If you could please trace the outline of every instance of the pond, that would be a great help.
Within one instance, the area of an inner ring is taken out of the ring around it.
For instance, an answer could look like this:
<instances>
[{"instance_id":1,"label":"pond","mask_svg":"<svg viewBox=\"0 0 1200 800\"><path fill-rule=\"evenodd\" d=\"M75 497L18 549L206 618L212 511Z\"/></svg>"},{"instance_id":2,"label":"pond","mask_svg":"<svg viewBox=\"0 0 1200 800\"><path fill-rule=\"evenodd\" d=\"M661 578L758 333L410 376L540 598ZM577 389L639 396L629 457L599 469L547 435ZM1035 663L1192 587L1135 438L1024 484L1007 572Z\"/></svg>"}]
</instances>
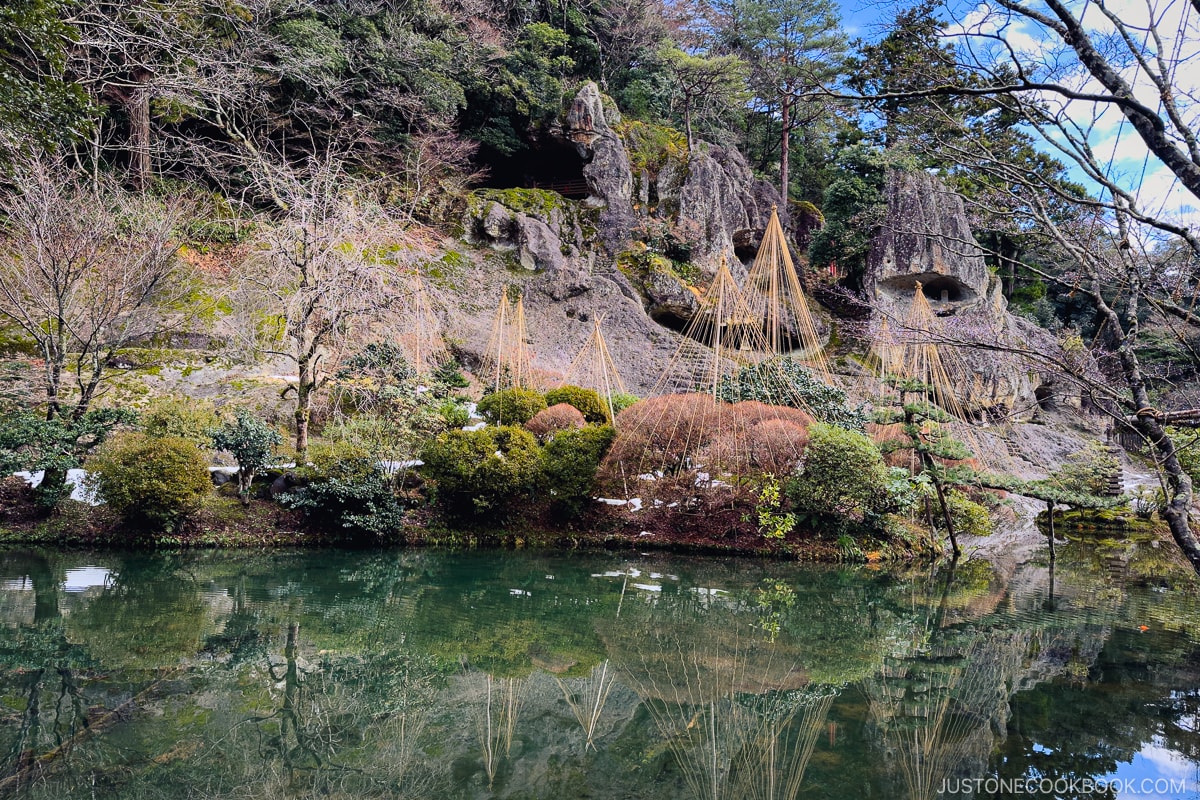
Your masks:
<instances>
[{"instance_id":1,"label":"pond","mask_svg":"<svg viewBox=\"0 0 1200 800\"><path fill-rule=\"evenodd\" d=\"M0 551L0 796L43 798L722 798L1145 797L1200 798L1200 598L1194 586L1130 579L1127 570L1077 544L1062 549L1057 566L1034 562L1001 572L984 562L894 569L842 568L630 554L448 553L433 551L132 554L24 549Z\"/></svg>"}]
</instances>

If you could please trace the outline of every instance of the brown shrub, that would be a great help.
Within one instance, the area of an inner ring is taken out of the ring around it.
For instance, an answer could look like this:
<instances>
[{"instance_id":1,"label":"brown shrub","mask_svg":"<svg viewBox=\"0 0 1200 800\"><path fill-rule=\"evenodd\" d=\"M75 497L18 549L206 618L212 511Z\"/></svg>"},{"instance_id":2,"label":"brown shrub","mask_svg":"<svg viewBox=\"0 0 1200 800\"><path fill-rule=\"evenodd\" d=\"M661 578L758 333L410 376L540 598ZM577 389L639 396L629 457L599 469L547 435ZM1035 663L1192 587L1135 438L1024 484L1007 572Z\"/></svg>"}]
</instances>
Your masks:
<instances>
[{"instance_id":1,"label":"brown shrub","mask_svg":"<svg viewBox=\"0 0 1200 800\"><path fill-rule=\"evenodd\" d=\"M727 473L742 475L764 472L786 474L792 471L802 456L812 418L804 411L750 401L734 404L720 402L705 394L664 395L642 401L621 412L616 421L618 437L601 468L601 477L609 486L616 479L624 486L636 475L663 473L656 488L660 490L670 483L682 491L695 485L693 470L705 472L714 477ZM667 476L687 475L673 481Z\"/></svg>"},{"instance_id":2,"label":"brown shrub","mask_svg":"<svg viewBox=\"0 0 1200 800\"><path fill-rule=\"evenodd\" d=\"M524 427L540 440L546 440L556 433L565 430L583 428L586 424L583 414L572 406L566 403L560 403L540 411L527 422Z\"/></svg>"},{"instance_id":3,"label":"brown shrub","mask_svg":"<svg viewBox=\"0 0 1200 800\"><path fill-rule=\"evenodd\" d=\"M808 440L808 429L794 422L783 419L768 419L751 426L748 437L748 450L755 466L762 472L778 475L789 475L802 460Z\"/></svg>"}]
</instances>

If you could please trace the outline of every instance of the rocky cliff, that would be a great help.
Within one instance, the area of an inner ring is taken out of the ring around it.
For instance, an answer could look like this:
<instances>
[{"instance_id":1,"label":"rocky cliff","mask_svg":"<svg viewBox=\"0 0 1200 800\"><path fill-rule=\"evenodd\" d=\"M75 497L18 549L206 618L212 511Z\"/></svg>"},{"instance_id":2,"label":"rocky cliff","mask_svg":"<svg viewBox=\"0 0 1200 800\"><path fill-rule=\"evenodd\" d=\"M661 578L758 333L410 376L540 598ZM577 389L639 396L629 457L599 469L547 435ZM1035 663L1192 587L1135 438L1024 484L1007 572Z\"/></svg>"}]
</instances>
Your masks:
<instances>
[{"instance_id":1,"label":"rocky cliff","mask_svg":"<svg viewBox=\"0 0 1200 800\"><path fill-rule=\"evenodd\" d=\"M863 284L876 320L888 319L888 327L899 336L941 342L940 351L956 387L955 392L968 410L981 416L1026 418L1052 402L1078 404L1078 397L1055 385L1053 376L1032 366L1020 352L1056 352L1060 346L1049 332L1008 312L999 279L987 268L983 251L970 229L962 198L929 173L893 170L888 174L886 190L887 210L882 224L873 237ZM933 330L927 333L905 330L919 284L934 315Z\"/></svg>"}]
</instances>

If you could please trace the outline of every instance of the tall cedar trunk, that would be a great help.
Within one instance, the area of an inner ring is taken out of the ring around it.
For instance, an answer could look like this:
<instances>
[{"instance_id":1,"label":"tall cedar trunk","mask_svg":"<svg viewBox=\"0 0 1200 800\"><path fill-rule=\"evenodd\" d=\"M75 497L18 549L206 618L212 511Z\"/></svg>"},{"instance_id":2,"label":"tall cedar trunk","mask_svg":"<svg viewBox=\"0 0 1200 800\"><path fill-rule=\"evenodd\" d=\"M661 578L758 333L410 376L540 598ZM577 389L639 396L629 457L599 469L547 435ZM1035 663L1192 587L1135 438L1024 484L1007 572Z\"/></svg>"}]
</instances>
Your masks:
<instances>
[{"instance_id":1,"label":"tall cedar trunk","mask_svg":"<svg viewBox=\"0 0 1200 800\"><path fill-rule=\"evenodd\" d=\"M150 96L150 83L151 73L143 68L137 68L131 76L135 88L129 93L126 105L129 118L129 146L131 183L136 190L145 191L149 184L152 172L150 142L151 137Z\"/></svg>"},{"instance_id":2,"label":"tall cedar trunk","mask_svg":"<svg viewBox=\"0 0 1200 800\"><path fill-rule=\"evenodd\" d=\"M789 188L790 177L789 172L789 162L791 111L791 98L784 96L781 101L781 122L782 128L780 140L780 174L782 203L785 210L788 208Z\"/></svg>"}]
</instances>

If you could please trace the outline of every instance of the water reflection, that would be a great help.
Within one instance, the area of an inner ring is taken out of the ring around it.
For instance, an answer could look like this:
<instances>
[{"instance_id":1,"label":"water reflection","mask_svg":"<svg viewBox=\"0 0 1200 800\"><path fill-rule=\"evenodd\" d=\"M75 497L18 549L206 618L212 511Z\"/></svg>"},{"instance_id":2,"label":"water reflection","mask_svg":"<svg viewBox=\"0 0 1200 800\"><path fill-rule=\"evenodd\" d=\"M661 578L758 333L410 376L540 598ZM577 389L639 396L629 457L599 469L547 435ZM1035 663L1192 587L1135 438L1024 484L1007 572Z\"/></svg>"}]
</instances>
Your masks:
<instances>
[{"instance_id":1,"label":"water reflection","mask_svg":"<svg viewBox=\"0 0 1200 800\"><path fill-rule=\"evenodd\" d=\"M890 572L756 563L577 555L390 553L103 555L25 549L0 553L0 796L145 798L376 797L702 798L897 797L927 800L951 785L978 779L1174 776L1189 781L1181 797L1196 797L1195 772L1200 759L1200 602L1194 589L1147 579L1163 555L1117 545L1116 556L1071 543L1052 565L1029 564L1005 574L971 561L952 572L925 567Z\"/></svg>"}]
</instances>

